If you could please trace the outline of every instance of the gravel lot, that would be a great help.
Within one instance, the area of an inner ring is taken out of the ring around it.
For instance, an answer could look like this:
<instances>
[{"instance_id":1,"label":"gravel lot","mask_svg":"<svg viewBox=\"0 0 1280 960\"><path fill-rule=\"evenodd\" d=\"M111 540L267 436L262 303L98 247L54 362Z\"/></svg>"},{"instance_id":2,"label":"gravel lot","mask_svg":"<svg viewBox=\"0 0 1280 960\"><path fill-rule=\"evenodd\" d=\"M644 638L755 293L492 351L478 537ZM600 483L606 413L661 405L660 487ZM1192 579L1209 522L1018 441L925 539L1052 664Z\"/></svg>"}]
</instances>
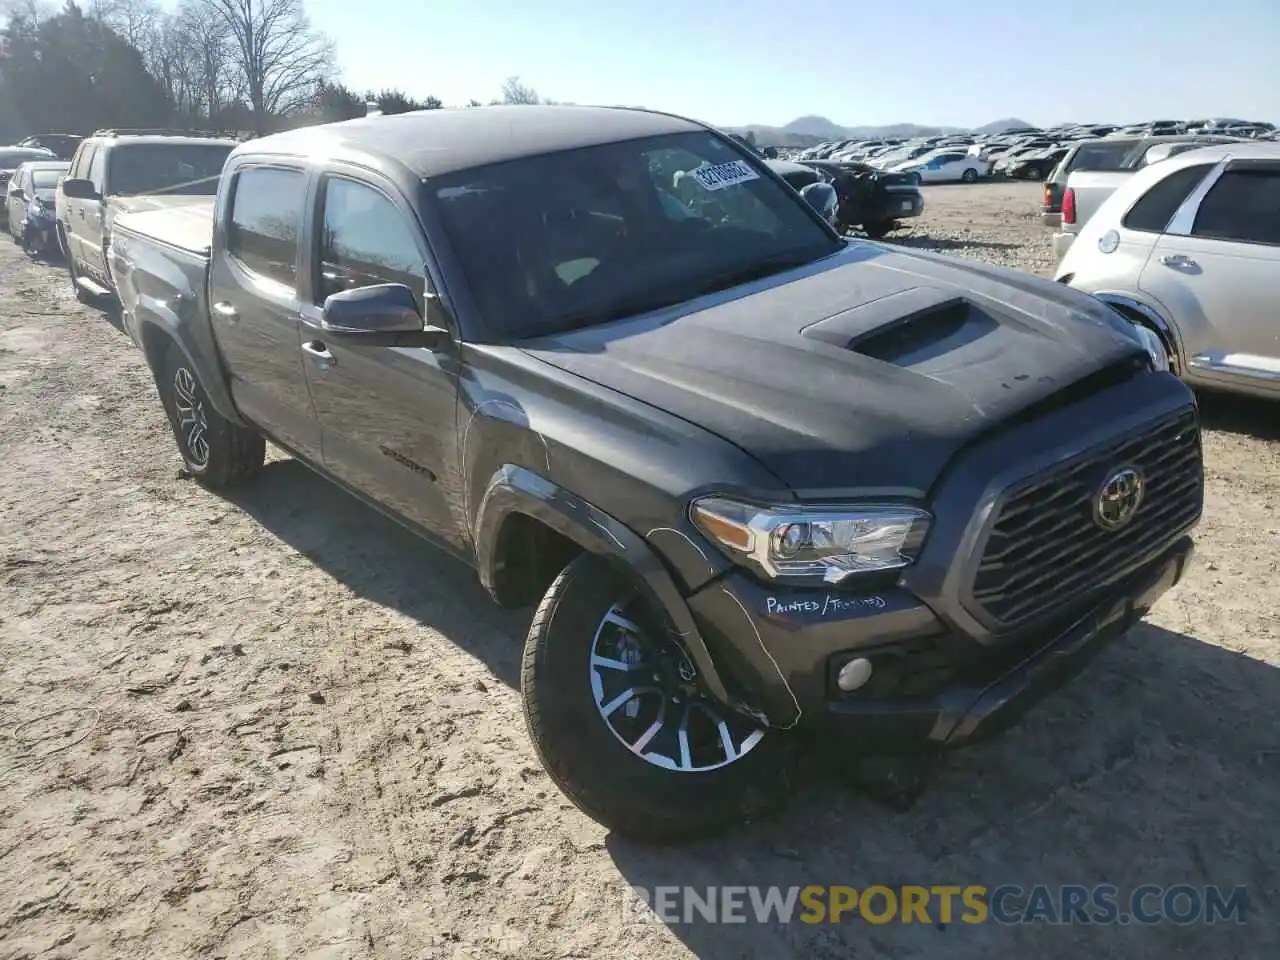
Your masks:
<instances>
[{"instance_id":1,"label":"gravel lot","mask_svg":"<svg viewBox=\"0 0 1280 960\"><path fill-rule=\"evenodd\" d=\"M564 801L541 771L526 739L516 688L520 645L530 614L497 611L466 572L279 454L254 489L223 499L184 478L144 361L103 313L76 304L61 268L33 263L0 238L0 727L0 958L370 957L851 958L958 957L1280 957L1280 573L1280 438L1274 406L1205 400L1208 500L1193 570L1150 618L1000 741L946 758L933 787L907 813L887 810L832 776L813 773L786 815L689 849L650 851L611 838ZM622 885L997 883L1248 885L1251 909L1246 925L1017 927L948 925L728 926L624 923ZM1035 215L1038 184L929 187L926 216L895 241L1042 273L1051 269L1048 234Z\"/></svg>"}]
</instances>

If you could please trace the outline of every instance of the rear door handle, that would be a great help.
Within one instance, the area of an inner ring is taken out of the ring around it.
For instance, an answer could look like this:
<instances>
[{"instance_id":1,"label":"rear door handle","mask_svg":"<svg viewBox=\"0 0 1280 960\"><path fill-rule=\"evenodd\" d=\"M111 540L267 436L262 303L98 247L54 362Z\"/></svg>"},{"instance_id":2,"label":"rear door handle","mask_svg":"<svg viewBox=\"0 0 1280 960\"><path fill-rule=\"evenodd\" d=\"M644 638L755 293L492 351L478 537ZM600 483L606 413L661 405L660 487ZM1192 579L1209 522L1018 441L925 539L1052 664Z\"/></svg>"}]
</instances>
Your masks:
<instances>
[{"instance_id":1,"label":"rear door handle","mask_svg":"<svg viewBox=\"0 0 1280 960\"><path fill-rule=\"evenodd\" d=\"M1194 267L1198 265L1193 259L1187 256L1179 254L1171 254L1160 257L1160 262L1164 265L1171 267Z\"/></svg>"},{"instance_id":2,"label":"rear door handle","mask_svg":"<svg viewBox=\"0 0 1280 960\"><path fill-rule=\"evenodd\" d=\"M234 323L238 321L238 313L234 306L227 302L217 302L212 305L212 311L216 317L230 323Z\"/></svg>"},{"instance_id":3,"label":"rear door handle","mask_svg":"<svg viewBox=\"0 0 1280 960\"><path fill-rule=\"evenodd\" d=\"M319 370L326 370L335 365L336 361L323 342L319 341L311 341L302 343L302 350Z\"/></svg>"}]
</instances>

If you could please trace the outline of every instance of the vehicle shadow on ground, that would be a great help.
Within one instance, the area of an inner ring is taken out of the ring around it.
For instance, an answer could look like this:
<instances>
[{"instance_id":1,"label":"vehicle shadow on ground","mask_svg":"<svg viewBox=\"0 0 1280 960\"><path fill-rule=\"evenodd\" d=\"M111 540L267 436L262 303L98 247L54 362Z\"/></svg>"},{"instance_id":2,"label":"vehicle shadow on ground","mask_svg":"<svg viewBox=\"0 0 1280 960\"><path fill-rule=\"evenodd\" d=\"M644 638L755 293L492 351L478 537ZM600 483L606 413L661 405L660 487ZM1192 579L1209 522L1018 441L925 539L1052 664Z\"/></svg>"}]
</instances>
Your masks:
<instances>
[{"instance_id":1,"label":"vehicle shadow on ground","mask_svg":"<svg viewBox=\"0 0 1280 960\"><path fill-rule=\"evenodd\" d=\"M1020 885L1116 884L1125 896L1139 884L1247 887L1247 924L1069 927L944 924L934 899L927 923L874 925L850 913L839 924L803 922L801 902L789 922L755 923L749 893L742 897L747 923L711 923L698 912L667 914L668 928L703 960L755 957L945 956L1160 957L1198 950L1205 956L1279 956L1280 926L1268 921L1280 907L1280 820L1275 815L1280 779L1280 727L1273 706L1280 693L1280 669L1190 637L1143 623L1101 656L1072 685L1044 702L1000 740L945 756L930 787L907 812L889 810L847 789L832 775L809 784L780 818L739 829L720 839L674 850L645 848L611 835L605 843L626 883L654 893L657 887L739 887L869 886ZM647 910L625 910L620 890L619 914L658 922Z\"/></svg>"},{"instance_id":2,"label":"vehicle shadow on ground","mask_svg":"<svg viewBox=\"0 0 1280 960\"><path fill-rule=\"evenodd\" d=\"M437 631L480 660L505 684L518 689L522 644L533 610L510 611L499 608L480 585L475 572L293 459L269 462L260 480L249 488L221 492L223 496L320 568L365 599L400 612Z\"/></svg>"},{"instance_id":3,"label":"vehicle shadow on ground","mask_svg":"<svg viewBox=\"0 0 1280 960\"><path fill-rule=\"evenodd\" d=\"M1198 390L1197 395L1200 411L1202 426L1206 429L1244 435L1266 440L1280 440L1280 405L1277 401L1226 393Z\"/></svg>"},{"instance_id":4,"label":"vehicle shadow on ground","mask_svg":"<svg viewBox=\"0 0 1280 960\"><path fill-rule=\"evenodd\" d=\"M937 251L970 249L1003 250L1022 249L1022 244L1005 242L934 237L925 234L899 237L888 236L885 241L895 245Z\"/></svg>"},{"instance_id":5,"label":"vehicle shadow on ground","mask_svg":"<svg viewBox=\"0 0 1280 960\"><path fill-rule=\"evenodd\" d=\"M732 886L751 887L955 885L1116 884L1123 892L1141 884L1247 886L1252 924L1063 927L1024 926L943 924L935 903L930 923L872 925L848 913L840 924L803 922L799 903L790 922L710 923L696 913L666 925L694 954L706 960L930 955L1153 958L1196 949L1211 957L1280 955L1254 946L1280 929L1264 919L1280 906L1280 823L1274 812L1280 789L1280 724L1273 707L1280 698L1280 669L1181 634L1144 623L1103 653L1075 682L1038 707L999 740L944 757L929 788L909 810L897 811L869 799L840 771L848 767L808 748L793 804L775 818L738 827L722 837L682 848L645 848L610 834L605 843L624 883L639 888ZM226 498L358 595L413 617L479 659L503 682L517 689L521 646L531 613L497 609L470 570L292 459L269 463L261 482ZM620 889L618 916L641 916L625 909Z\"/></svg>"}]
</instances>

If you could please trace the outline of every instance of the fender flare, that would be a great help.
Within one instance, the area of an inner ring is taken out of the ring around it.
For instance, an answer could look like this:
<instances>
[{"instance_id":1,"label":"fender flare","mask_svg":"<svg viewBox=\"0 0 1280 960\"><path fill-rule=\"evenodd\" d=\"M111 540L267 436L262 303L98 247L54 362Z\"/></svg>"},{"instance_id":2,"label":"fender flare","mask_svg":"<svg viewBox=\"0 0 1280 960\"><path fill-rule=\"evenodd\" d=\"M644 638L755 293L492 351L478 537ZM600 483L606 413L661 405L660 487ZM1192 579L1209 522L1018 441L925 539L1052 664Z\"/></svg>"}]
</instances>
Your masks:
<instances>
[{"instance_id":1,"label":"fender flare","mask_svg":"<svg viewBox=\"0 0 1280 960\"><path fill-rule=\"evenodd\" d=\"M648 600L667 617L672 629L685 646L709 692L727 706L744 709L731 697L679 589L660 560L636 532L600 509L525 467L505 463L490 478L477 511L474 538L477 570L485 589L493 591L496 572L495 550L503 523L511 514L523 514L541 522L581 546L585 550L603 556L629 571ZM750 715L759 713L745 708Z\"/></svg>"},{"instance_id":2,"label":"fender flare","mask_svg":"<svg viewBox=\"0 0 1280 960\"><path fill-rule=\"evenodd\" d=\"M240 426L250 426L235 407L218 356L202 346L190 332L191 324L182 322L166 307L156 303L146 304L142 298L135 306L135 319L144 351L160 389L159 356L153 356L154 330L168 342L176 344L196 372L211 405L225 419Z\"/></svg>"},{"instance_id":3,"label":"fender flare","mask_svg":"<svg viewBox=\"0 0 1280 960\"><path fill-rule=\"evenodd\" d=\"M1181 342L1176 329L1159 311L1147 303L1127 294L1104 291L1092 294L1098 299L1114 307L1121 307L1132 311L1142 317L1162 336L1178 358L1181 367L1183 363Z\"/></svg>"}]
</instances>

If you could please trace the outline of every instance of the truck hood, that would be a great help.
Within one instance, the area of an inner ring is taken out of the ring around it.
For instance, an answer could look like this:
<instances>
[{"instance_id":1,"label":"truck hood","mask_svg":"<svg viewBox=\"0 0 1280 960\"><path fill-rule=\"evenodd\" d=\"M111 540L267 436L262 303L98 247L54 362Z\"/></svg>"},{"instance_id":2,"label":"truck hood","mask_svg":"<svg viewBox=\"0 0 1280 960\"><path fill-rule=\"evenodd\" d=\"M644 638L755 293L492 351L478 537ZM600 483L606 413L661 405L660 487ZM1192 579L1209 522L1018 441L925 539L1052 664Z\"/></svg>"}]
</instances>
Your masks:
<instances>
[{"instance_id":1,"label":"truck hood","mask_svg":"<svg viewBox=\"0 0 1280 960\"><path fill-rule=\"evenodd\" d=\"M1047 280L955 259L855 241L840 253L800 268L666 309L612 323L528 341L524 349L537 358L701 426L754 456L799 496L837 496L855 491L923 497L958 450L1020 412L1102 369L1144 355L1122 319L1093 298Z\"/></svg>"}]
</instances>

